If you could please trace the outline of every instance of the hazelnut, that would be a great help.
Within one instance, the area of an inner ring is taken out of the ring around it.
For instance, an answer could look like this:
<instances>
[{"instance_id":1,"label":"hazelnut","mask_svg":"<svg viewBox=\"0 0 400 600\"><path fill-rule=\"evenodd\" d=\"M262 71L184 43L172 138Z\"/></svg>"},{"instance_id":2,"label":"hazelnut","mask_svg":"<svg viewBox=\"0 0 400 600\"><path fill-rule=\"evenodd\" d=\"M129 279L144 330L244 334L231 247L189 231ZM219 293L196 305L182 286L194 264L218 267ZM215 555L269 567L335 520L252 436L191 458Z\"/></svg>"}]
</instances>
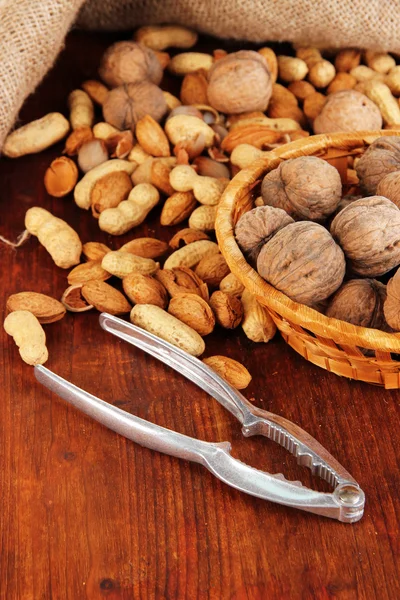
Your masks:
<instances>
[{"instance_id":1,"label":"hazelnut","mask_svg":"<svg viewBox=\"0 0 400 600\"><path fill-rule=\"evenodd\" d=\"M232 53L214 63L208 73L209 83L207 93L210 105L217 110L224 113L233 114L255 111L266 111L272 92L272 84L271 75L266 61L260 54L254 51L242 51Z\"/></svg>"},{"instance_id":2,"label":"hazelnut","mask_svg":"<svg viewBox=\"0 0 400 600\"><path fill-rule=\"evenodd\" d=\"M385 136L377 139L372 143L360 159L356 162L356 170L360 183L361 190L367 195L373 195L377 193L377 186L381 179L391 172L400 170L400 137L394 136Z\"/></svg>"},{"instance_id":3,"label":"hazelnut","mask_svg":"<svg viewBox=\"0 0 400 600\"><path fill-rule=\"evenodd\" d=\"M293 223L293 219L282 209L269 206L257 207L242 215L238 221L235 228L235 236L239 246L251 263L255 265L259 254L262 248L271 238L275 233L287 225Z\"/></svg>"},{"instance_id":4,"label":"hazelnut","mask_svg":"<svg viewBox=\"0 0 400 600\"><path fill-rule=\"evenodd\" d=\"M343 252L326 229L321 225L311 222L297 222L288 225L279 231L263 246L258 257L257 264L258 274L272 285L295 301L308 305L313 305L328 297L336 291L342 283L345 272L345 260Z\"/></svg>"},{"instance_id":5,"label":"hazelnut","mask_svg":"<svg viewBox=\"0 0 400 600\"><path fill-rule=\"evenodd\" d=\"M344 90L330 94L320 113L316 118L313 125L314 132L318 134L322 133L339 132L370 130L379 130L382 126L382 118L379 108L369 98L360 92L353 90Z\"/></svg>"},{"instance_id":6,"label":"hazelnut","mask_svg":"<svg viewBox=\"0 0 400 600\"><path fill-rule=\"evenodd\" d=\"M353 272L363 276L376 277L384 274L400 264L400 211L394 203L382 196L374 196L354 201L336 215L331 224L331 234L340 245L344 252Z\"/></svg>"},{"instance_id":7,"label":"hazelnut","mask_svg":"<svg viewBox=\"0 0 400 600\"><path fill-rule=\"evenodd\" d=\"M325 314L329 317L345 321L357 326L386 330L387 328L383 311L384 302L386 298L386 286L379 282L373 279L354 279L343 284L330 300L327 308Z\"/></svg>"},{"instance_id":8,"label":"hazelnut","mask_svg":"<svg viewBox=\"0 0 400 600\"><path fill-rule=\"evenodd\" d=\"M378 184L376 191L377 195L386 197L394 203L400 209L400 170L398 171L394 171L386 175Z\"/></svg>"},{"instance_id":9,"label":"hazelnut","mask_svg":"<svg viewBox=\"0 0 400 600\"><path fill-rule=\"evenodd\" d=\"M143 82L134 84L128 84L115 88L109 92L103 105L103 114L105 121L121 130L133 129L138 120L147 115L159 122L167 111L167 107L165 99L161 89L152 83L144 80Z\"/></svg>"},{"instance_id":10,"label":"hazelnut","mask_svg":"<svg viewBox=\"0 0 400 600\"><path fill-rule=\"evenodd\" d=\"M161 82L163 71L160 63L155 53L149 48L139 43L128 41L122 41L114 44L107 49L102 58L99 70L100 77L105 83L111 87L115 87L130 83L138 83L147 79L157 85Z\"/></svg>"},{"instance_id":11,"label":"hazelnut","mask_svg":"<svg viewBox=\"0 0 400 600\"><path fill-rule=\"evenodd\" d=\"M319 158L311 156L305 156L282 162L278 167L266 175L262 184L262 197L265 204L283 209L296 220L309 220L322 221L335 211L340 200L342 189L340 176L337 170L327 162Z\"/></svg>"}]
</instances>

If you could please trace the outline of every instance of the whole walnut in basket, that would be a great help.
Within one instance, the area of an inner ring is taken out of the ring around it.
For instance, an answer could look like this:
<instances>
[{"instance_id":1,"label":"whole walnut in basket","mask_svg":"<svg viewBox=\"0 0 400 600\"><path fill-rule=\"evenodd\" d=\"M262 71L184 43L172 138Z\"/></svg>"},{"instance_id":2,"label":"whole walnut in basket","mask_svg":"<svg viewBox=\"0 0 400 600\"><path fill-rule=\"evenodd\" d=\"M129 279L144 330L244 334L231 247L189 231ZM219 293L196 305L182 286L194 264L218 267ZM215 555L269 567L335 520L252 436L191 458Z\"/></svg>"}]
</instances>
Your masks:
<instances>
[{"instance_id":1,"label":"whole walnut in basket","mask_svg":"<svg viewBox=\"0 0 400 600\"><path fill-rule=\"evenodd\" d=\"M377 195L386 197L390 200L400 208L400 170L398 171L394 171L388 174L379 181L376 191Z\"/></svg>"},{"instance_id":2,"label":"whole walnut in basket","mask_svg":"<svg viewBox=\"0 0 400 600\"><path fill-rule=\"evenodd\" d=\"M221 112L229 114L257 111L266 111L272 92L272 84L271 75L266 61L262 55L254 51L243 50L232 53L214 63L208 73L209 84L207 90L208 101L212 107Z\"/></svg>"},{"instance_id":3,"label":"whole walnut in basket","mask_svg":"<svg viewBox=\"0 0 400 600\"><path fill-rule=\"evenodd\" d=\"M360 92L353 90L344 90L330 94L320 113L316 118L313 125L314 133L319 134L323 133L342 132L370 130L378 130L382 128L382 117L379 108L366 96Z\"/></svg>"},{"instance_id":4,"label":"whole walnut in basket","mask_svg":"<svg viewBox=\"0 0 400 600\"><path fill-rule=\"evenodd\" d=\"M400 331L400 269L398 269L393 277L389 281L387 285L387 295L383 309L387 324L395 331Z\"/></svg>"},{"instance_id":5,"label":"whole walnut in basket","mask_svg":"<svg viewBox=\"0 0 400 600\"><path fill-rule=\"evenodd\" d=\"M107 94L106 99L103 105L103 115L106 122L121 130L134 129L136 122L146 115L153 117L156 121L160 121L167 111L167 105L163 93L159 87L147 81L140 82L142 83L124 85L113 89Z\"/></svg>"},{"instance_id":6,"label":"whole walnut in basket","mask_svg":"<svg viewBox=\"0 0 400 600\"><path fill-rule=\"evenodd\" d=\"M264 204L283 209L296 220L309 220L322 221L335 211L341 199L342 188L340 176L336 168L320 158L309 156L305 156L281 162L278 167L267 174L264 178L261 190Z\"/></svg>"},{"instance_id":7,"label":"whole walnut in basket","mask_svg":"<svg viewBox=\"0 0 400 600\"><path fill-rule=\"evenodd\" d=\"M343 284L330 300L327 308L325 312L326 316L345 321L357 326L372 328L387 331L388 329L383 311L383 308L386 297L386 286L379 282L373 279L354 279Z\"/></svg>"},{"instance_id":8,"label":"whole walnut in basket","mask_svg":"<svg viewBox=\"0 0 400 600\"><path fill-rule=\"evenodd\" d=\"M331 234L340 245L346 255L349 265L353 272L363 276L377 277L386 273L400 264L400 211L394 203L382 196L374 196L354 201L336 215L331 224Z\"/></svg>"},{"instance_id":9,"label":"whole walnut in basket","mask_svg":"<svg viewBox=\"0 0 400 600\"><path fill-rule=\"evenodd\" d=\"M311 222L298 222L288 225L279 231L262 248L257 261L257 269L259 274L272 285L295 301L308 305L313 305L327 298L337 290L343 281L346 266L343 252L326 229L321 225Z\"/></svg>"},{"instance_id":10,"label":"whole walnut in basket","mask_svg":"<svg viewBox=\"0 0 400 600\"><path fill-rule=\"evenodd\" d=\"M122 41L114 44L107 49L102 58L99 69L99 73L102 80L111 87L116 87L124 84L133 83L138 83L144 80L148 80L157 85L160 84L163 74L163 70L159 61L155 53L149 48L139 43L131 41Z\"/></svg>"},{"instance_id":11,"label":"whole walnut in basket","mask_svg":"<svg viewBox=\"0 0 400 600\"><path fill-rule=\"evenodd\" d=\"M380 181L389 173L400 170L400 137L394 136L385 136L377 139L372 143L356 164L356 170L360 183L361 190L367 195L373 195L377 193L377 187Z\"/></svg>"},{"instance_id":12,"label":"whole walnut in basket","mask_svg":"<svg viewBox=\"0 0 400 600\"><path fill-rule=\"evenodd\" d=\"M254 265L263 246L278 231L290 223L294 222L292 218L282 209L269 206L261 206L253 209L242 215L238 221L235 228L235 236L239 246L249 260L250 263Z\"/></svg>"}]
</instances>

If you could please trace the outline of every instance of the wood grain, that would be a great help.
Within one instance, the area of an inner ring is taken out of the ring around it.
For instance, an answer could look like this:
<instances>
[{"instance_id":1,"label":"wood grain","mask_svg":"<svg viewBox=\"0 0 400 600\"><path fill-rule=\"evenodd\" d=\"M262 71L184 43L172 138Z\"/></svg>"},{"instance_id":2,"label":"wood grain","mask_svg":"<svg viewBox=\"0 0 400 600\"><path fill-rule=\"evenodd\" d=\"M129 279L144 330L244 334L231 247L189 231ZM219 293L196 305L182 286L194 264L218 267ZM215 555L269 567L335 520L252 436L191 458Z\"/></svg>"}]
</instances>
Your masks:
<instances>
[{"instance_id":1,"label":"wood grain","mask_svg":"<svg viewBox=\"0 0 400 600\"><path fill-rule=\"evenodd\" d=\"M11 339L2 333L0 375L1 404L0 435L1 550L0 567L0 597L8 600L153 599L214 599L247 600L276 599L392 599L400 596L398 523L399 519L400 394L339 378L306 362L277 338L267 345L250 343L239 331L220 331L207 339L207 355L218 353L243 361L254 377L246 393L259 405L297 422L327 447L359 481L368 496L364 520L354 525L346 525L252 498L225 486L203 468L141 448L97 424L36 385L32 369L22 362ZM324 486L271 441L242 438L238 423L210 397L155 360L113 338L99 328L97 313L82 313L46 327L50 357L48 367L80 386L124 409L166 427L210 441L232 440L235 455L259 468L280 472L322 490ZM38 155L15 160L0 159L1 194L0 234L15 239L22 229L25 211L32 205L44 206L76 227L83 241L100 241L117 248L133 237L128 234L116 240L100 232L93 216L78 209L70 197L54 200L44 191L43 176L49 162L61 152L61 145ZM73 33L55 68L22 110L21 121L36 118L51 110L66 111L66 94L84 79L95 77L99 55L117 36ZM33 239L16 251L0 245L2 318L8 294L26 290L38 291L60 297L66 286L66 272L55 267L45 250ZM159 208L146 225L134 231L136 236L158 235L167 241L179 228L159 228Z\"/></svg>"}]
</instances>

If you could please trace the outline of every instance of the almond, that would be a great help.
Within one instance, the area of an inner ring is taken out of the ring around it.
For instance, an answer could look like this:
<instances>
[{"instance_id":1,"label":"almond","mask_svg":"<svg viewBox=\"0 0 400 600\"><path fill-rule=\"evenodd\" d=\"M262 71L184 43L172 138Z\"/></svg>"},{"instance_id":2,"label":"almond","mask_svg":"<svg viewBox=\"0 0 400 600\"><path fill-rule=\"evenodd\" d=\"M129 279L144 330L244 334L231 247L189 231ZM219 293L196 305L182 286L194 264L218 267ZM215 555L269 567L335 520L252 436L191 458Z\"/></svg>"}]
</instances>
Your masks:
<instances>
[{"instance_id":1,"label":"almond","mask_svg":"<svg viewBox=\"0 0 400 600\"><path fill-rule=\"evenodd\" d=\"M184 228L176 233L170 241L169 240L169 245L171 249L175 250L187 245L193 242L201 240L209 240L209 236L204 232L196 230L189 228Z\"/></svg>"},{"instance_id":2,"label":"almond","mask_svg":"<svg viewBox=\"0 0 400 600\"><path fill-rule=\"evenodd\" d=\"M111 274L102 268L100 260L91 260L87 262L80 264L70 271L68 275L68 282L70 285L79 284L85 283L89 281L96 280L104 281L110 278Z\"/></svg>"},{"instance_id":3,"label":"almond","mask_svg":"<svg viewBox=\"0 0 400 600\"><path fill-rule=\"evenodd\" d=\"M235 296L219 291L215 291L210 298L210 305L214 312L218 324L227 329L234 329L239 325L243 317L243 306L240 300Z\"/></svg>"},{"instance_id":4,"label":"almond","mask_svg":"<svg viewBox=\"0 0 400 600\"><path fill-rule=\"evenodd\" d=\"M63 156L54 159L46 171L44 178L44 183L46 190L51 196L58 197L62 197L73 191L78 179L78 169L75 163L68 157Z\"/></svg>"},{"instance_id":5,"label":"almond","mask_svg":"<svg viewBox=\"0 0 400 600\"><path fill-rule=\"evenodd\" d=\"M83 284L75 284L67 288L63 294L61 301L65 308L70 312L85 312L94 308L94 307L86 302L82 295L82 290Z\"/></svg>"},{"instance_id":6,"label":"almond","mask_svg":"<svg viewBox=\"0 0 400 600\"><path fill-rule=\"evenodd\" d=\"M186 192L174 192L165 202L161 213L160 220L161 225L168 226L176 225L188 218L197 205L197 202L192 191Z\"/></svg>"},{"instance_id":7,"label":"almond","mask_svg":"<svg viewBox=\"0 0 400 600\"><path fill-rule=\"evenodd\" d=\"M105 254L111 251L111 248L99 242L87 242L82 246L82 251L87 260L92 261L101 261Z\"/></svg>"},{"instance_id":8,"label":"almond","mask_svg":"<svg viewBox=\"0 0 400 600\"><path fill-rule=\"evenodd\" d=\"M216 355L203 359L203 362L215 371L232 386L239 390L247 387L251 381L252 377L249 372L240 362L224 356Z\"/></svg>"},{"instance_id":9,"label":"almond","mask_svg":"<svg viewBox=\"0 0 400 600\"><path fill-rule=\"evenodd\" d=\"M220 290L226 293L235 295L240 296L244 290L244 286L233 273L229 273L228 275L223 278L219 285Z\"/></svg>"},{"instance_id":10,"label":"almond","mask_svg":"<svg viewBox=\"0 0 400 600\"><path fill-rule=\"evenodd\" d=\"M127 172L123 171L115 171L107 174L100 178L94 185L90 197L93 216L98 217L100 213L109 208L114 208L119 205L119 203L127 198L133 186L131 179Z\"/></svg>"},{"instance_id":11,"label":"almond","mask_svg":"<svg viewBox=\"0 0 400 600\"><path fill-rule=\"evenodd\" d=\"M156 279L162 283L171 297L184 293L189 293L196 294L207 301L209 297L207 285L189 268L183 267L176 267L171 270L165 269L161 270L156 273Z\"/></svg>"},{"instance_id":12,"label":"almond","mask_svg":"<svg viewBox=\"0 0 400 600\"><path fill-rule=\"evenodd\" d=\"M82 294L86 301L93 306L100 312L106 312L115 315L124 314L130 312L131 306L123 294L108 284L102 281L91 281L83 285L82 290Z\"/></svg>"},{"instance_id":13,"label":"almond","mask_svg":"<svg viewBox=\"0 0 400 600\"><path fill-rule=\"evenodd\" d=\"M66 311L62 303L55 299L42 293L32 292L22 292L11 295L7 300L6 307L8 312L13 312L19 310L23 310L33 313L41 324L45 324L55 322L63 318Z\"/></svg>"},{"instance_id":14,"label":"almond","mask_svg":"<svg viewBox=\"0 0 400 600\"><path fill-rule=\"evenodd\" d=\"M211 288L217 288L221 282L230 272L229 266L228 266L224 257L220 254L213 254L205 257L201 260L195 269L195 272L200 278L205 283Z\"/></svg>"},{"instance_id":15,"label":"almond","mask_svg":"<svg viewBox=\"0 0 400 600\"><path fill-rule=\"evenodd\" d=\"M157 157L166 157L170 156L170 149L168 139L161 126L149 115L146 115L137 122L135 130L136 138L143 149L152 156Z\"/></svg>"},{"instance_id":16,"label":"almond","mask_svg":"<svg viewBox=\"0 0 400 600\"><path fill-rule=\"evenodd\" d=\"M160 257L166 253L168 249L168 245L166 242L159 240L155 238L146 237L142 237L130 241L123 245L119 250L131 253L139 257L155 259Z\"/></svg>"},{"instance_id":17,"label":"almond","mask_svg":"<svg viewBox=\"0 0 400 600\"><path fill-rule=\"evenodd\" d=\"M193 329L202 336L207 335L212 332L215 326L215 318L212 310L209 305L204 299L197 295L192 293L183 293L172 298L169 304L168 312Z\"/></svg>"},{"instance_id":18,"label":"almond","mask_svg":"<svg viewBox=\"0 0 400 600\"><path fill-rule=\"evenodd\" d=\"M208 104L208 100L207 93L208 83L205 71L199 70L199 71L185 75L181 85L180 98L184 105L204 104Z\"/></svg>"},{"instance_id":19,"label":"almond","mask_svg":"<svg viewBox=\"0 0 400 600\"><path fill-rule=\"evenodd\" d=\"M175 192L171 185L169 179L170 173L173 167L169 165L162 161L154 160L151 166L150 183L154 185L158 190L168 196L169 196Z\"/></svg>"},{"instance_id":20,"label":"almond","mask_svg":"<svg viewBox=\"0 0 400 600\"><path fill-rule=\"evenodd\" d=\"M230 154L237 145L245 143L256 147L262 149L265 145L277 143L282 140L284 135L288 131L281 131L271 130L270 127L257 124L252 124L250 125L242 126L230 131L226 137L221 141L221 149L224 150Z\"/></svg>"},{"instance_id":21,"label":"almond","mask_svg":"<svg viewBox=\"0 0 400 600\"><path fill-rule=\"evenodd\" d=\"M123 279L123 289L130 300L135 304L149 304L158 306L161 308L166 308L168 303L168 295L166 289L159 281L148 275L143 275L139 273L133 273Z\"/></svg>"}]
</instances>

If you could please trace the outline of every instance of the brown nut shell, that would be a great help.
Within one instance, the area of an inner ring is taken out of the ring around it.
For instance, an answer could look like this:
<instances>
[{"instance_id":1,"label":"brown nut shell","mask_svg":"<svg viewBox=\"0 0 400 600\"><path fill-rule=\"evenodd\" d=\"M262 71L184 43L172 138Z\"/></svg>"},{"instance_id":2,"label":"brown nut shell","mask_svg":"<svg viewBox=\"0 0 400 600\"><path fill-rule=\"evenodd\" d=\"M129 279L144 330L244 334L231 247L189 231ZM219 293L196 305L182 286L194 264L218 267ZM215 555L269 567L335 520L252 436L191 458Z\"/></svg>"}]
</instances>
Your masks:
<instances>
[{"instance_id":1,"label":"brown nut shell","mask_svg":"<svg viewBox=\"0 0 400 600\"><path fill-rule=\"evenodd\" d=\"M202 336L207 335L212 332L215 326L215 319L214 314L208 303L197 294L188 293L184 293L173 297L169 303L168 312L193 329Z\"/></svg>"},{"instance_id":2,"label":"brown nut shell","mask_svg":"<svg viewBox=\"0 0 400 600\"><path fill-rule=\"evenodd\" d=\"M214 63L208 73L208 82L207 94L210 105L220 112L231 114L254 111L266 111L272 92L272 84L271 75L266 61L258 52L243 50L238 52L232 53Z\"/></svg>"},{"instance_id":3,"label":"brown nut shell","mask_svg":"<svg viewBox=\"0 0 400 600\"><path fill-rule=\"evenodd\" d=\"M203 240L210 240L209 236L204 232L197 230L189 228L184 228L176 233L173 237L169 242L169 247L174 250L176 250L196 241Z\"/></svg>"},{"instance_id":4,"label":"brown nut shell","mask_svg":"<svg viewBox=\"0 0 400 600\"><path fill-rule=\"evenodd\" d=\"M271 206L261 206L253 209L242 215L238 221L235 228L235 236L239 246L251 263L255 264L259 254L264 244L268 242L275 233L287 225L294 222L291 216L288 215L286 211L280 208L275 208Z\"/></svg>"},{"instance_id":5,"label":"brown nut shell","mask_svg":"<svg viewBox=\"0 0 400 600\"><path fill-rule=\"evenodd\" d=\"M400 137L394 136L384 136L375 140L356 163L356 170L360 183L361 190L367 195L373 195L377 193L377 187L380 181L387 175L392 172L400 170Z\"/></svg>"},{"instance_id":6,"label":"brown nut shell","mask_svg":"<svg viewBox=\"0 0 400 600\"><path fill-rule=\"evenodd\" d=\"M158 281L160 281L167 290L171 298L182 293L193 293L198 295L208 302L209 296L208 287L190 268L184 267L175 267L177 268L159 270L155 276Z\"/></svg>"},{"instance_id":7,"label":"brown nut shell","mask_svg":"<svg viewBox=\"0 0 400 600\"><path fill-rule=\"evenodd\" d=\"M78 265L69 272L68 277L68 283L71 285L78 284L82 284L93 280L97 280L104 281L110 278L111 274L104 270L101 265L101 261L97 260L91 260L89 261Z\"/></svg>"},{"instance_id":8,"label":"brown nut shell","mask_svg":"<svg viewBox=\"0 0 400 600\"><path fill-rule=\"evenodd\" d=\"M354 201L339 212L332 222L331 227L331 234L340 245L344 252L353 272L363 276L372 277L377 277L384 274L400 264L400 210L394 203L382 196L374 196Z\"/></svg>"},{"instance_id":9,"label":"brown nut shell","mask_svg":"<svg viewBox=\"0 0 400 600\"><path fill-rule=\"evenodd\" d=\"M138 273L132 273L123 279L123 289L130 300L135 304L149 304L158 306L164 309L168 306L168 295L164 286L156 279L151 276Z\"/></svg>"},{"instance_id":10,"label":"brown nut shell","mask_svg":"<svg viewBox=\"0 0 400 600\"><path fill-rule=\"evenodd\" d=\"M345 321L357 326L365 327L383 330L387 330L383 309L384 302L386 298L386 286L379 282L373 279L354 279L343 284L330 300L325 314L329 317Z\"/></svg>"},{"instance_id":11,"label":"brown nut shell","mask_svg":"<svg viewBox=\"0 0 400 600\"><path fill-rule=\"evenodd\" d=\"M315 120L313 125L314 133L319 134L323 133L373 130L378 130L382 128L382 116L378 107L366 96L360 92L355 90L345 90L330 94L322 110Z\"/></svg>"},{"instance_id":12,"label":"brown nut shell","mask_svg":"<svg viewBox=\"0 0 400 600\"><path fill-rule=\"evenodd\" d=\"M258 273L268 282L296 302L311 305L328 297L338 289L343 280L346 266L343 252L326 229L320 225L312 222L298 222L288 225L276 233L272 239L264 245L258 257L257 264Z\"/></svg>"},{"instance_id":13,"label":"brown nut shell","mask_svg":"<svg viewBox=\"0 0 400 600\"><path fill-rule=\"evenodd\" d=\"M121 201L126 200L133 186L130 176L124 171L117 171L106 174L98 180L97 180L92 189L91 196L91 206L93 214L97 219L104 210L117 207Z\"/></svg>"},{"instance_id":14,"label":"brown nut shell","mask_svg":"<svg viewBox=\"0 0 400 600\"><path fill-rule=\"evenodd\" d=\"M70 193L74 188L78 179L78 170L76 164L68 157L63 156L54 159L46 171L44 178L44 183L46 190L51 196L58 197L62 197Z\"/></svg>"},{"instance_id":15,"label":"brown nut shell","mask_svg":"<svg viewBox=\"0 0 400 600\"><path fill-rule=\"evenodd\" d=\"M247 369L239 362L233 359L223 356L218 355L204 358L203 362L215 371L231 385L237 389L245 389L250 384L252 377Z\"/></svg>"},{"instance_id":16,"label":"brown nut shell","mask_svg":"<svg viewBox=\"0 0 400 600\"><path fill-rule=\"evenodd\" d=\"M157 85L160 83L163 75L163 70L153 50L139 43L128 41L121 41L115 43L107 49L102 58L99 70L100 77L105 83L111 87L116 87L124 84L133 83L139 83L147 79Z\"/></svg>"},{"instance_id":17,"label":"brown nut shell","mask_svg":"<svg viewBox=\"0 0 400 600\"><path fill-rule=\"evenodd\" d=\"M262 196L265 204L283 209L295 220L309 220L322 221L335 211L341 199L342 186L339 173L336 168L320 158L312 156L304 156L297 158L283 161L277 168L269 172L264 178L262 185Z\"/></svg>"},{"instance_id":18,"label":"brown nut shell","mask_svg":"<svg viewBox=\"0 0 400 600\"><path fill-rule=\"evenodd\" d=\"M220 254L212 254L212 255L204 257L198 264L195 269L195 273L199 276L201 280L205 283L212 289L218 288L223 278L230 273L229 267L224 257Z\"/></svg>"},{"instance_id":19,"label":"brown nut shell","mask_svg":"<svg viewBox=\"0 0 400 600\"><path fill-rule=\"evenodd\" d=\"M210 298L210 305L214 312L217 323L223 327L229 329L233 329L240 325L243 317L243 306L241 300L237 297L218 290L214 292Z\"/></svg>"},{"instance_id":20,"label":"brown nut shell","mask_svg":"<svg viewBox=\"0 0 400 600\"><path fill-rule=\"evenodd\" d=\"M125 314L131 311L131 306L123 294L108 284L103 281L90 281L82 286L82 295L88 303L95 307L99 312L106 312L113 315Z\"/></svg>"},{"instance_id":21,"label":"brown nut shell","mask_svg":"<svg viewBox=\"0 0 400 600\"><path fill-rule=\"evenodd\" d=\"M168 244L161 240L155 238L145 237L137 238L125 244L119 249L125 252L129 252L139 257L155 259L160 257L166 253L168 249Z\"/></svg>"},{"instance_id":22,"label":"brown nut shell","mask_svg":"<svg viewBox=\"0 0 400 600\"><path fill-rule=\"evenodd\" d=\"M398 171L394 171L384 176L379 182L375 193L379 196L383 196L387 198L393 202L400 209L400 170Z\"/></svg>"},{"instance_id":23,"label":"brown nut shell","mask_svg":"<svg viewBox=\"0 0 400 600\"><path fill-rule=\"evenodd\" d=\"M139 119L149 114L155 121L160 121L167 111L167 105L163 93L160 88L148 81L143 81L139 83L123 85L114 89L109 92L103 106L103 115L106 122L121 130L134 129L135 125Z\"/></svg>"},{"instance_id":24,"label":"brown nut shell","mask_svg":"<svg viewBox=\"0 0 400 600\"><path fill-rule=\"evenodd\" d=\"M386 321L389 327L396 331L400 331L400 270L397 270L394 276L389 281L386 288L387 294L383 309Z\"/></svg>"},{"instance_id":25,"label":"brown nut shell","mask_svg":"<svg viewBox=\"0 0 400 600\"><path fill-rule=\"evenodd\" d=\"M8 297L6 305L7 312L13 312L18 310L22 310L30 312L38 319L39 323L43 324L52 323L62 319L66 311L62 303L55 299L45 294L34 292L19 292Z\"/></svg>"}]
</instances>

